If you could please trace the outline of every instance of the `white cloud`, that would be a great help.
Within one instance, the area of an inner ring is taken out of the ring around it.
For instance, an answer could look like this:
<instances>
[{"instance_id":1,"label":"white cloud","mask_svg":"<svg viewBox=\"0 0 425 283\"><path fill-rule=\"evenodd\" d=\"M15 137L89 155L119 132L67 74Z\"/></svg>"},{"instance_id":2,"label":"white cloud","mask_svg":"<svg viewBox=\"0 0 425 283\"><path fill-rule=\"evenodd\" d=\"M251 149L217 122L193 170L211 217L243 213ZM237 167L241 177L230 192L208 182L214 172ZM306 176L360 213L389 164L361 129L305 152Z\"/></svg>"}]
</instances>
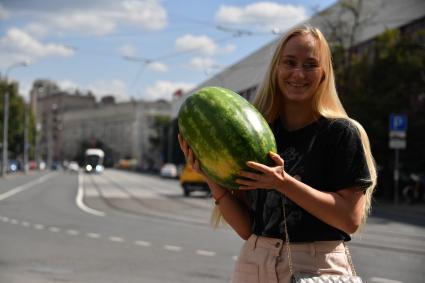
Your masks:
<instances>
[{"instance_id":1,"label":"white cloud","mask_svg":"<svg viewBox=\"0 0 425 283\"><path fill-rule=\"evenodd\" d=\"M73 50L63 45L51 43L43 43L33 37L27 33L17 28L10 28L4 37L0 38L0 66L4 67L20 61L29 61L34 62L43 57L52 56L57 56L68 57L74 54Z\"/></svg>"},{"instance_id":2,"label":"white cloud","mask_svg":"<svg viewBox=\"0 0 425 283\"><path fill-rule=\"evenodd\" d=\"M163 73L168 71L168 66L165 64L161 62L153 62L149 64L148 63L148 68L153 71Z\"/></svg>"},{"instance_id":3,"label":"white cloud","mask_svg":"<svg viewBox=\"0 0 425 283\"><path fill-rule=\"evenodd\" d=\"M296 6L289 4L280 4L272 2L259 2L250 4L243 7L229 6L224 5L220 7L215 16L216 21L222 24L251 25L249 24L261 25L263 30L272 30L273 28L286 29L306 19L307 17L307 11L301 6Z\"/></svg>"},{"instance_id":4,"label":"white cloud","mask_svg":"<svg viewBox=\"0 0 425 283\"><path fill-rule=\"evenodd\" d=\"M187 66L189 69L198 70L205 70L213 68L216 65L213 59L209 58L206 58L196 57L192 59Z\"/></svg>"},{"instance_id":5,"label":"white cloud","mask_svg":"<svg viewBox=\"0 0 425 283\"><path fill-rule=\"evenodd\" d=\"M80 32L87 34L92 34L100 36L110 33L114 31L116 27L116 23L113 18L109 17L108 15L101 12L85 11L78 11L65 14L61 14L54 16L52 16L51 20L59 29L75 31Z\"/></svg>"},{"instance_id":6,"label":"white cloud","mask_svg":"<svg viewBox=\"0 0 425 283\"><path fill-rule=\"evenodd\" d=\"M196 85L193 84L181 82L177 82L165 81L161 80L155 82L154 85L148 86L145 90L145 94L143 98L150 101L161 99L171 100L172 99L172 95L176 90L181 89L184 91L188 91Z\"/></svg>"},{"instance_id":7,"label":"white cloud","mask_svg":"<svg viewBox=\"0 0 425 283\"><path fill-rule=\"evenodd\" d=\"M139 24L144 28L150 30L159 30L165 27L167 23L167 14L165 9L160 5L159 1L154 0L150 0L140 1L132 0L130 1L124 1L122 4L124 11L122 14L123 18L122 19L138 24Z\"/></svg>"},{"instance_id":8,"label":"white cloud","mask_svg":"<svg viewBox=\"0 0 425 283\"><path fill-rule=\"evenodd\" d=\"M118 25L131 25L139 27L146 30L159 30L164 28L167 24L167 15L166 11L158 0L129 0L131 1L115 2L113 1L102 3L101 7L93 7L88 4L83 7L80 2L77 7L72 7L51 13L45 13L44 19L46 25L52 25L58 29L57 31L72 31L79 32L84 34L100 36L111 33L118 29Z\"/></svg>"},{"instance_id":9,"label":"white cloud","mask_svg":"<svg viewBox=\"0 0 425 283\"><path fill-rule=\"evenodd\" d=\"M120 47L119 50L120 55L124 56L125 57L134 57L137 53L137 49L133 45L127 44Z\"/></svg>"},{"instance_id":10,"label":"white cloud","mask_svg":"<svg viewBox=\"0 0 425 283\"><path fill-rule=\"evenodd\" d=\"M49 28L46 26L39 23L34 22L27 24L23 29L24 31L33 36L39 38L46 36L49 32Z\"/></svg>"},{"instance_id":11,"label":"white cloud","mask_svg":"<svg viewBox=\"0 0 425 283\"><path fill-rule=\"evenodd\" d=\"M62 81L58 81L57 84L58 85L60 89L71 92L73 92L79 88L77 84L74 82L70 80L60 80Z\"/></svg>"},{"instance_id":12,"label":"white cloud","mask_svg":"<svg viewBox=\"0 0 425 283\"><path fill-rule=\"evenodd\" d=\"M232 44L227 44L221 51L224 53L232 53L235 49L236 51L236 45Z\"/></svg>"},{"instance_id":13,"label":"white cloud","mask_svg":"<svg viewBox=\"0 0 425 283\"><path fill-rule=\"evenodd\" d=\"M207 36L195 36L191 34L188 34L183 36L176 39L175 46L176 50L181 52L196 51L202 54L209 55L213 55L218 51L218 47L212 39Z\"/></svg>"},{"instance_id":14,"label":"white cloud","mask_svg":"<svg viewBox=\"0 0 425 283\"><path fill-rule=\"evenodd\" d=\"M109 81L97 81L92 83L87 86L87 90L89 90L99 99L104 96L108 95L112 95L114 96L116 101L119 102L126 101L130 100L130 98L127 94L126 84L123 81L119 80L113 80Z\"/></svg>"}]
</instances>

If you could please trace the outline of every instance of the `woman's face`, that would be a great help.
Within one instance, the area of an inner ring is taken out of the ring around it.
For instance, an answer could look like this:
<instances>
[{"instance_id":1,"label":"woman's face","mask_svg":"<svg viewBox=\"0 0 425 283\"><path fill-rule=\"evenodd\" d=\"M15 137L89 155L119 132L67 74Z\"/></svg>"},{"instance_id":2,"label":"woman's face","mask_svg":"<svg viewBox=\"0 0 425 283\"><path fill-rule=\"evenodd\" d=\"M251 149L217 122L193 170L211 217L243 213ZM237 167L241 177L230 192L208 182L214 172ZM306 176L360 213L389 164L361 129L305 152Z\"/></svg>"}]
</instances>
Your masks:
<instances>
[{"instance_id":1,"label":"woman's face","mask_svg":"<svg viewBox=\"0 0 425 283\"><path fill-rule=\"evenodd\" d=\"M312 98L319 86L323 75L323 71L320 65L318 44L315 38L311 35L308 34L291 37L284 47L281 52L279 63L277 69L277 76L278 86L283 96L285 102L306 103L310 103Z\"/></svg>"}]
</instances>

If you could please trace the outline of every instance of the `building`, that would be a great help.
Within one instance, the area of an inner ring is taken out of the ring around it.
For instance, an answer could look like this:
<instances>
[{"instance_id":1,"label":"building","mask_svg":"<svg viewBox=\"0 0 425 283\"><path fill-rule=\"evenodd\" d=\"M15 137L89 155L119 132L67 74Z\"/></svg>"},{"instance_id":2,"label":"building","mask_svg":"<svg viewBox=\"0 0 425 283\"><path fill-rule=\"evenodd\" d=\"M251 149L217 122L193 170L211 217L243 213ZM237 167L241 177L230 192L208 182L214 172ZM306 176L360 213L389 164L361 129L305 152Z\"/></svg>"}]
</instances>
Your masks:
<instances>
[{"instance_id":1,"label":"building","mask_svg":"<svg viewBox=\"0 0 425 283\"><path fill-rule=\"evenodd\" d=\"M61 149L60 156L62 160L71 160L76 159L81 151L81 148L85 143L92 147L102 147L106 153L105 161L110 165L117 162L121 159L129 159L136 160L139 167L146 170L158 169L163 161L164 144L159 141L163 140L163 129L158 122L158 118L163 117L167 120L170 115L170 103L163 100L153 102L141 101L134 101L114 104L112 103L100 103L96 107L78 110L68 111L64 112L61 118L63 126L62 130Z\"/></svg>"}]
</instances>

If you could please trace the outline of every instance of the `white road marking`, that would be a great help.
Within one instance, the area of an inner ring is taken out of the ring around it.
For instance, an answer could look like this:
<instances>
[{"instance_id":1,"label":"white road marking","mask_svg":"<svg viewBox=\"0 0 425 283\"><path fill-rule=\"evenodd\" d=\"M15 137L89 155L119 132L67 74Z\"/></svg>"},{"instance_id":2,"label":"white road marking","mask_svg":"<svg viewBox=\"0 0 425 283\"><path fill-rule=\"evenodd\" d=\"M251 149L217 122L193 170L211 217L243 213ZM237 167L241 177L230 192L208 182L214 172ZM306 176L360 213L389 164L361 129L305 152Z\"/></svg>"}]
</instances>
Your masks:
<instances>
[{"instance_id":1,"label":"white road marking","mask_svg":"<svg viewBox=\"0 0 425 283\"><path fill-rule=\"evenodd\" d=\"M35 224L33 225L35 229L41 230L45 228L45 226L41 224Z\"/></svg>"},{"instance_id":2,"label":"white road marking","mask_svg":"<svg viewBox=\"0 0 425 283\"><path fill-rule=\"evenodd\" d=\"M103 216L102 217L106 215L105 212L104 212L90 208L91 207L86 206L83 200L84 196L83 180L83 176L79 171L78 176L78 192L76 198L76 203L79 208L84 211L93 215L99 216Z\"/></svg>"},{"instance_id":3,"label":"white road marking","mask_svg":"<svg viewBox=\"0 0 425 283\"><path fill-rule=\"evenodd\" d=\"M110 241L115 242L124 242L124 239L120 237L112 236L108 238Z\"/></svg>"},{"instance_id":4,"label":"white road marking","mask_svg":"<svg viewBox=\"0 0 425 283\"><path fill-rule=\"evenodd\" d=\"M49 231L56 233L60 232L60 228L53 226L51 227L49 227Z\"/></svg>"},{"instance_id":5,"label":"white road marking","mask_svg":"<svg viewBox=\"0 0 425 283\"><path fill-rule=\"evenodd\" d=\"M371 277L370 280L370 282L385 283L403 283L402 281L387 279L388 278L375 277Z\"/></svg>"},{"instance_id":6,"label":"white road marking","mask_svg":"<svg viewBox=\"0 0 425 283\"><path fill-rule=\"evenodd\" d=\"M216 255L216 253L212 251L202 250L198 250L197 249L196 254L204 256L209 256L211 257Z\"/></svg>"},{"instance_id":7,"label":"white road marking","mask_svg":"<svg viewBox=\"0 0 425 283\"><path fill-rule=\"evenodd\" d=\"M150 242L142 241L138 240L140 241L135 241L134 244L140 246L147 247L151 246L151 243Z\"/></svg>"},{"instance_id":8,"label":"white road marking","mask_svg":"<svg viewBox=\"0 0 425 283\"><path fill-rule=\"evenodd\" d=\"M3 219L3 223L4 221L5 223L9 222L9 218L7 217L3 217L2 221Z\"/></svg>"},{"instance_id":9,"label":"white road marking","mask_svg":"<svg viewBox=\"0 0 425 283\"><path fill-rule=\"evenodd\" d=\"M164 250L173 251L177 251L175 252L180 251L182 250L182 248L178 246L168 245L164 245Z\"/></svg>"},{"instance_id":10,"label":"white road marking","mask_svg":"<svg viewBox=\"0 0 425 283\"><path fill-rule=\"evenodd\" d=\"M12 224L18 224L19 222L19 221L15 219L11 219L10 222Z\"/></svg>"},{"instance_id":11,"label":"white road marking","mask_svg":"<svg viewBox=\"0 0 425 283\"><path fill-rule=\"evenodd\" d=\"M29 227L30 225L30 223L26 221L21 222L21 225L25 227Z\"/></svg>"},{"instance_id":12,"label":"white road marking","mask_svg":"<svg viewBox=\"0 0 425 283\"><path fill-rule=\"evenodd\" d=\"M96 233L87 233L86 236L90 238L100 238L100 234Z\"/></svg>"},{"instance_id":13,"label":"white road marking","mask_svg":"<svg viewBox=\"0 0 425 283\"><path fill-rule=\"evenodd\" d=\"M16 187L2 194L0 194L0 201L4 200L14 195L24 191L28 189L37 184L39 184L53 177L53 172L50 173L39 178L23 185Z\"/></svg>"},{"instance_id":14,"label":"white road marking","mask_svg":"<svg viewBox=\"0 0 425 283\"><path fill-rule=\"evenodd\" d=\"M75 236L80 234L80 232L76 230L67 230L66 234L67 232L67 234Z\"/></svg>"}]
</instances>

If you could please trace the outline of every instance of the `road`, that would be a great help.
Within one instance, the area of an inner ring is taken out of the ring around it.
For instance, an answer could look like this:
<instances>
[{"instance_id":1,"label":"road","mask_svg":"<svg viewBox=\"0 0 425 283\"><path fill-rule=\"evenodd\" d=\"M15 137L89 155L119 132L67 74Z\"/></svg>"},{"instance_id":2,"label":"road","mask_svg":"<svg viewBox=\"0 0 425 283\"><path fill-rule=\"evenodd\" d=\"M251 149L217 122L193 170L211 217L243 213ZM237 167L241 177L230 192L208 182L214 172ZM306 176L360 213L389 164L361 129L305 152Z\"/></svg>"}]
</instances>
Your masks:
<instances>
[{"instance_id":1,"label":"road","mask_svg":"<svg viewBox=\"0 0 425 283\"><path fill-rule=\"evenodd\" d=\"M100 175L74 174L60 171L12 175L0 181L0 283L91 282L145 282L149 283L170 282L229 282L235 259L243 242L226 226L215 230L209 226L209 216L212 205L211 199L201 194L188 198L183 197L177 180L163 179L156 176L138 174L115 170L108 170ZM364 282L403 283L423 283L425 256L425 226L423 219L395 219L390 213L383 211L371 217L363 232L355 237L350 246L357 272L363 277Z\"/></svg>"}]
</instances>

